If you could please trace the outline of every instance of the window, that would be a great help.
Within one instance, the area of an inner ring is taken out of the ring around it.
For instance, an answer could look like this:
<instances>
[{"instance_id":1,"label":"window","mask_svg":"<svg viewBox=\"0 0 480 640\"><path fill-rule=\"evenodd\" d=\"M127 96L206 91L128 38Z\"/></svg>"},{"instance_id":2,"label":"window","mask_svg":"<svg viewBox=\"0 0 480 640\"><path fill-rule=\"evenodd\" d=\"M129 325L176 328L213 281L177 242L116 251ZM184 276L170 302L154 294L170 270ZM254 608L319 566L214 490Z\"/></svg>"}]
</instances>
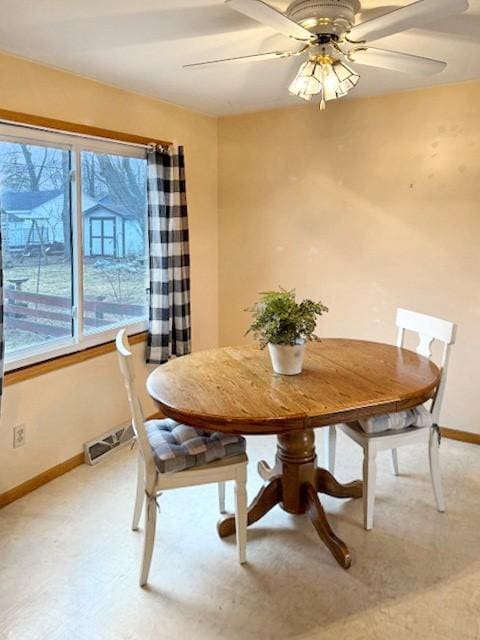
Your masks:
<instances>
[{"instance_id":1,"label":"window","mask_svg":"<svg viewBox=\"0 0 480 640\"><path fill-rule=\"evenodd\" d=\"M146 159L82 151L81 155L83 184L82 211L84 247L83 254L84 332L89 333L130 321L134 318L146 318L146 288L147 268L145 247L147 242L146 223Z\"/></svg>"},{"instance_id":2,"label":"window","mask_svg":"<svg viewBox=\"0 0 480 640\"><path fill-rule=\"evenodd\" d=\"M120 253L117 244L116 218L112 218L100 217L90 217L89 240L90 256L115 257Z\"/></svg>"},{"instance_id":3,"label":"window","mask_svg":"<svg viewBox=\"0 0 480 640\"><path fill-rule=\"evenodd\" d=\"M13 368L110 340L120 326L130 325L134 331L146 329L148 280L146 200L146 157L143 148L0 124L0 214L3 242L6 368Z\"/></svg>"}]
</instances>

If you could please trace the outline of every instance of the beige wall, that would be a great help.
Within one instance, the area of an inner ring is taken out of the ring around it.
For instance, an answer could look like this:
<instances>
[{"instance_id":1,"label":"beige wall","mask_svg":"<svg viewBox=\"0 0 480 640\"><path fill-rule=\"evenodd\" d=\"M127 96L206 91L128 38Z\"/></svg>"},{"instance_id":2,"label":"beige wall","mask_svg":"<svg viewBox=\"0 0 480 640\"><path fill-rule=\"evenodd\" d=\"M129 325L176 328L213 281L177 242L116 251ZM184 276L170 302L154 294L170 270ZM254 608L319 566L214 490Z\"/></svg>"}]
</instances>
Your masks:
<instances>
[{"instance_id":1,"label":"beige wall","mask_svg":"<svg viewBox=\"0 0 480 640\"><path fill-rule=\"evenodd\" d=\"M186 156L191 239L193 331L193 343L195 350L216 345L218 340L217 237L217 123L215 119L23 60L0 54L0 108L24 112L174 141L185 145ZM61 462L81 451L81 443L127 420L128 412L114 356L109 355L5 389L0 428L0 493ZM27 425L27 446L12 450L12 428L21 422ZM142 363L141 347L135 349L140 376L144 377L148 371ZM153 404L146 399L145 412L153 412Z\"/></svg>"},{"instance_id":2,"label":"beige wall","mask_svg":"<svg viewBox=\"0 0 480 640\"><path fill-rule=\"evenodd\" d=\"M296 287L299 295L322 299L332 310L318 326L319 334L393 341L395 307L402 306L454 320L459 324L458 339L453 351L442 424L480 433L480 410L476 401L479 387L480 341L479 332L480 310L480 83L475 83L330 104L323 114L310 105L221 119L219 123L219 260L220 340L222 344L241 343L249 317L242 310L256 299L257 292L279 286Z\"/></svg>"},{"instance_id":3,"label":"beige wall","mask_svg":"<svg viewBox=\"0 0 480 640\"><path fill-rule=\"evenodd\" d=\"M442 423L480 433L480 419L475 401L480 345L477 328L480 316L480 263L477 246L480 230L478 189L480 160L480 84L470 84L330 105L325 115L308 106L222 119L217 124L217 120L43 66L0 54L0 107L180 142L186 146L191 235L193 334L195 350L217 345L219 333L221 344L240 343L249 318L242 310L255 299L258 291L279 285L297 288L299 295L321 297L332 309L319 328L320 334L392 340L395 306L402 305L456 320L460 325ZM6 389L0 426L0 493L78 453L83 442L128 419L128 411L113 353ZM12 450L12 427L22 422L27 425L27 446ZM140 380L147 374L141 345L134 350ZM155 409L143 391L146 414Z\"/></svg>"}]
</instances>

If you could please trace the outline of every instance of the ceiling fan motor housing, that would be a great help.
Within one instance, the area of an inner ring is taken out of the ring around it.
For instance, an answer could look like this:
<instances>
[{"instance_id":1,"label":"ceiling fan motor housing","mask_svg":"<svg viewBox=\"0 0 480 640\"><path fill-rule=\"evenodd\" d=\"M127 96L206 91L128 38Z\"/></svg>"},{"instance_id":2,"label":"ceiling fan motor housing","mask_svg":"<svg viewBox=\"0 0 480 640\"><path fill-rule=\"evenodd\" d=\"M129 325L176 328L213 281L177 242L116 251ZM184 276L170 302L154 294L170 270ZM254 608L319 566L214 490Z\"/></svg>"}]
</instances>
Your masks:
<instances>
[{"instance_id":1,"label":"ceiling fan motor housing","mask_svg":"<svg viewBox=\"0 0 480 640\"><path fill-rule=\"evenodd\" d=\"M340 38L351 29L355 22L355 16L360 10L360 4L359 0L295 0L289 6L286 12L287 16L297 23L303 26L313 33L320 35L328 35Z\"/></svg>"}]
</instances>

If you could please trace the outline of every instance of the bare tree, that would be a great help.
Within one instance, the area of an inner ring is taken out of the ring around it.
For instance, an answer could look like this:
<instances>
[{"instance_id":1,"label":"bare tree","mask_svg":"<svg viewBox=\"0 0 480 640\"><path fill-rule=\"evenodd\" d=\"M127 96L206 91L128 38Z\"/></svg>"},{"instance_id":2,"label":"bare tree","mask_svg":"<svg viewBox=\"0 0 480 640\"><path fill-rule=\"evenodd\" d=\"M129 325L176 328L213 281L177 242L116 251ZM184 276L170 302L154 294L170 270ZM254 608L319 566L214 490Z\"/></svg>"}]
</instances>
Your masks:
<instances>
[{"instance_id":1,"label":"bare tree","mask_svg":"<svg viewBox=\"0 0 480 640\"><path fill-rule=\"evenodd\" d=\"M70 163L68 151L61 151L57 149L14 143L1 143L2 152L0 160L2 179L2 188L16 192L30 192L39 193L43 190L53 190L63 194L62 220L65 254L65 258L69 259L71 255L70 238L70 232L71 224L69 178Z\"/></svg>"},{"instance_id":2,"label":"bare tree","mask_svg":"<svg viewBox=\"0 0 480 640\"><path fill-rule=\"evenodd\" d=\"M68 261L71 257L72 250L70 241L71 235L71 196L69 187L70 179L70 155L67 153L63 153L62 160L62 183L64 186L63 193L62 218L64 245L64 258Z\"/></svg>"},{"instance_id":3,"label":"bare tree","mask_svg":"<svg viewBox=\"0 0 480 640\"><path fill-rule=\"evenodd\" d=\"M84 193L93 198L97 197L97 184L95 155L91 153L84 153L82 156L82 188Z\"/></svg>"},{"instance_id":4,"label":"bare tree","mask_svg":"<svg viewBox=\"0 0 480 640\"><path fill-rule=\"evenodd\" d=\"M56 190L63 195L62 223L66 259L71 258L71 212L69 183L70 163L70 152L46 147L14 143L1 143L0 148L0 163L3 189L17 192L51 190ZM145 168L143 163L128 157L86 152L82 154L82 191L92 198L97 199L108 196L112 204L119 206L135 218L139 233L143 236L145 232Z\"/></svg>"},{"instance_id":5,"label":"bare tree","mask_svg":"<svg viewBox=\"0 0 480 640\"><path fill-rule=\"evenodd\" d=\"M97 177L103 184L113 203L124 206L138 220L143 220L145 213L145 193L142 187L140 177L133 167L129 157L123 157L99 154L96 157L99 169Z\"/></svg>"},{"instance_id":6,"label":"bare tree","mask_svg":"<svg viewBox=\"0 0 480 640\"><path fill-rule=\"evenodd\" d=\"M44 148L43 157L39 165L34 164L32 157L32 152L28 146L22 143L20 146L24 157L26 169L29 177L30 185L30 190L36 192L40 191L41 178L45 168L48 156L49 148Z\"/></svg>"},{"instance_id":7,"label":"bare tree","mask_svg":"<svg viewBox=\"0 0 480 640\"><path fill-rule=\"evenodd\" d=\"M102 154L84 153L82 159L82 181L83 191L95 199L100 199L107 196L112 204L122 207L129 214L133 216L136 222L137 231L142 239L144 238L145 228L146 195L145 190L145 164L129 157Z\"/></svg>"}]
</instances>

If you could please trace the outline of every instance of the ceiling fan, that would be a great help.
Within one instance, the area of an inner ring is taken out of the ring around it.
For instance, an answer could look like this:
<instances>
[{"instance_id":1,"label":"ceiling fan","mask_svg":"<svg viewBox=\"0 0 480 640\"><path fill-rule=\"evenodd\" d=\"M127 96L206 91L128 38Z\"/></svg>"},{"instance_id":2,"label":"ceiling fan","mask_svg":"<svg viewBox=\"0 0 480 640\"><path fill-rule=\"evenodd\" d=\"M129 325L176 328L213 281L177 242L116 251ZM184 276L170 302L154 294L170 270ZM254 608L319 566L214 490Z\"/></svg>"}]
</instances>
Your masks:
<instances>
[{"instance_id":1,"label":"ceiling fan","mask_svg":"<svg viewBox=\"0 0 480 640\"><path fill-rule=\"evenodd\" d=\"M469 9L469 0L419 0L375 18L356 24L356 19L361 10L360 0L294 0L283 14L261 0L225 0L225 4L232 9L253 19L301 43L300 48L290 51L277 51L184 65L185 69L199 69L226 63L244 63L305 55L306 57L289 89L292 94L309 101L317 95L321 97L320 108L325 110L325 102L345 96L358 82L360 75L349 66L350 62L397 71L430 75L443 71L446 66L445 62L404 53L371 47L368 43L402 31L421 26L433 20L438 20Z\"/></svg>"}]
</instances>

